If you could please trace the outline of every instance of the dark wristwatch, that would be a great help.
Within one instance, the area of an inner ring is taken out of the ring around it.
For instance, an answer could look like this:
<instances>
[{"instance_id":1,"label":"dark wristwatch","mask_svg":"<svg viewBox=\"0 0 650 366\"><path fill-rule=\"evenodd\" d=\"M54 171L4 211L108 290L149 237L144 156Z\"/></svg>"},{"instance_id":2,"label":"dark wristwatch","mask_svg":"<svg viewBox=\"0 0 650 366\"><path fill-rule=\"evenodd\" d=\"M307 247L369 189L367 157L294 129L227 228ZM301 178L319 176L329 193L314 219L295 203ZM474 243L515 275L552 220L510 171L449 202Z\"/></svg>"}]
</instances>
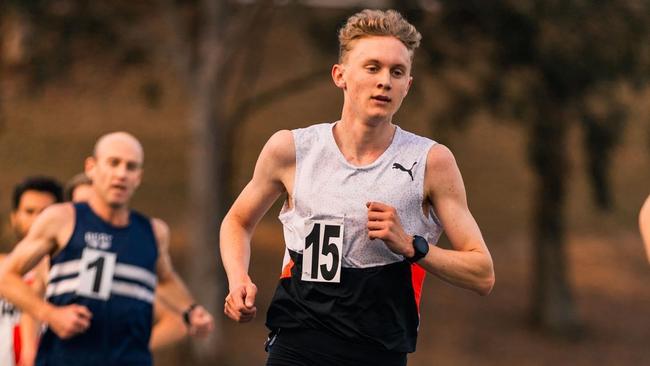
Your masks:
<instances>
[{"instance_id":1,"label":"dark wristwatch","mask_svg":"<svg viewBox=\"0 0 650 366\"><path fill-rule=\"evenodd\" d=\"M404 258L410 263L414 263L426 256L429 250L429 245L426 239L418 235L414 235L412 243L414 250L414 255L410 258Z\"/></svg>"},{"instance_id":2,"label":"dark wristwatch","mask_svg":"<svg viewBox=\"0 0 650 366\"><path fill-rule=\"evenodd\" d=\"M196 303L192 303L182 314L182 318L187 327L191 326L190 316L191 312L199 305Z\"/></svg>"}]
</instances>

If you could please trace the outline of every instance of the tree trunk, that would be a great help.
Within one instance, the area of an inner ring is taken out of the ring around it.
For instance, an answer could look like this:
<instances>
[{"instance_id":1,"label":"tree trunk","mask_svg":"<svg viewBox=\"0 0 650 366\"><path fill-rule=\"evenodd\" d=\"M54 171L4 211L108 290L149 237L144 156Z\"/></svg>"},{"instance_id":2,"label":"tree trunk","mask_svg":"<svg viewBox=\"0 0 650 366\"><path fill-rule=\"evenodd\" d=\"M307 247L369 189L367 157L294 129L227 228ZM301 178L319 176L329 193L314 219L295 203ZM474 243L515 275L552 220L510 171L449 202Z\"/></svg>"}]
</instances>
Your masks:
<instances>
[{"instance_id":1,"label":"tree trunk","mask_svg":"<svg viewBox=\"0 0 650 366\"><path fill-rule=\"evenodd\" d=\"M564 209L568 166L567 143L567 124L563 119L562 113L551 114L547 108L545 113L531 127L530 156L537 178L537 185L533 213L534 256L533 260L532 299L531 319L534 325L553 334L574 338L579 334L579 324L567 276L567 266L565 247Z\"/></svg>"},{"instance_id":2,"label":"tree trunk","mask_svg":"<svg viewBox=\"0 0 650 366\"><path fill-rule=\"evenodd\" d=\"M191 143L188 163L190 180L189 185L189 221L188 226L187 261L188 285L199 302L205 306L215 317L215 333L205 341L192 341L194 361L187 364L213 364L219 357L221 350L221 338L222 286L217 269L220 261L218 251L218 232L223 202L223 180L219 173L217 148L221 143L218 128L218 113L214 105L215 99L213 93L205 92L198 92L194 94L190 113Z\"/></svg>"}]
</instances>

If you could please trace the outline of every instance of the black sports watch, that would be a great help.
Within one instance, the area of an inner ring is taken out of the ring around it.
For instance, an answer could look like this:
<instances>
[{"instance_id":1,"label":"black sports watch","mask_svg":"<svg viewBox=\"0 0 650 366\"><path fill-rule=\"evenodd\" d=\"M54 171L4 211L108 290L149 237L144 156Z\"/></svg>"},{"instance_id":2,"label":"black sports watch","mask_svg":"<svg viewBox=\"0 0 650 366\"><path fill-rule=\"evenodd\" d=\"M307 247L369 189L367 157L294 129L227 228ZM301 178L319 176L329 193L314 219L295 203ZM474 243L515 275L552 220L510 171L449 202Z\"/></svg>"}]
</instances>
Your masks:
<instances>
[{"instance_id":1,"label":"black sports watch","mask_svg":"<svg viewBox=\"0 0 650 366\"><path fill-rule=\"evenodd\" d=\"M414 263L425 257L429 250L429 245L426 239L418 235L414 235L412 243L414 250L414 255L410 258L404 258L410 263Z\"/></svg>"},{"instance_id":2,"label":"black sports watch","mask_svg":"<svg viewBox=\"0 0 650 366\"><path fill-rule=\"evenodd\" d=\"M187 327L191 326L190 316L191 312L199 305L196 303L192 303L182 314L182 318Z\"/></svg>"}]
</instances>

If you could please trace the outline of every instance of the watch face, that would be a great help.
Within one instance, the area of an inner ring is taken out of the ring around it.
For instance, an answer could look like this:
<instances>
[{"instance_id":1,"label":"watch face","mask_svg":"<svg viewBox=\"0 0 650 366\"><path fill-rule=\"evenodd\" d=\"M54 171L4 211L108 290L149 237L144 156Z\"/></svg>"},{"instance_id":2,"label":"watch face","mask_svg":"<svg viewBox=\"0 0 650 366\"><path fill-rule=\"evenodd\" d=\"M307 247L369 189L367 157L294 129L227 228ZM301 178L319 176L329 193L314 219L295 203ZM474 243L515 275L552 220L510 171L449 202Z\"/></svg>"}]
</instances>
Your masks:
<instances>
[{"instance_id":1,"label":"watch face","mask_svg":"<svg viewBox=\"0 0 650 366\"><path fill-rule=\"evenodd\" d=\"M425 255L428 253L429 245L427 241L422 237L418 236L414 236L413 244L416 251L421 254Z\"/></svg>"},{"instance_id":2,"label":"watch face","mask_svg":"<svg viewBox=\"0 0 650 366\"><path fill-rule=\"evenodd\" d=\"M412 263L416 262L422 258L428 253L429 249L429 245L427 241L422 237L415 235L413 238L413 247L415 252L413 257L407 260Z\"/></svg>"}]
</instances>

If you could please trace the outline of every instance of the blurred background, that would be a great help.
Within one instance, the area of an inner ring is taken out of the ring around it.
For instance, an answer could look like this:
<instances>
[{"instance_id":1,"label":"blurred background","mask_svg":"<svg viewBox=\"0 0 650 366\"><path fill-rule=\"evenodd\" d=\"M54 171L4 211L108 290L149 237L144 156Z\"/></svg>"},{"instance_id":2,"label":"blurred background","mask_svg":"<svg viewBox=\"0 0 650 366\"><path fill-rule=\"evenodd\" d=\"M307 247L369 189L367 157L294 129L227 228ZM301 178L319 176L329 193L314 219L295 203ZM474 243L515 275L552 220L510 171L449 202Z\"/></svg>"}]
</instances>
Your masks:
<instances>
[{"instance_id":1,"label":"blurred background","mask_svg":"<svg viewBox=\"0 0 650 366\"><path fill-rule=\"evenodd\" d=\"M394 8L403 13L424 36L414 60L414 84L394 122L406 129L447 144L455 155L465 181L470 205L494 258L497 282L492 294L483 298L429 277L425 283L418 348L408 365L650 365L650 307L649 268L638 231L637 212L650 191L650 2L645 0L376 1L148 0L139 1L37 0L6 0L0 3L1 55L0 82L0 247L8 252L15 243L8 226L12 186L29 174L47 174L64 181L81 171L83 162L98 136L117 129L131 132L143 142L146 156L144 181L132 206L171 224L173 261L197 298L217 316L217 333L208 341L187 340L155 354L156 365L260 365L264 363L265 313L279 276L284 244L276 204L259 225L253 241L251 276L259 287L257 320L241 326L222 317L225 281L218 253L218 229L221 217L249 179L262 145L276 131L339 119L343 96L330 80L330 68L337 60L337 30L348 16L365 7Z\"/></svg>"}]
</instances>

